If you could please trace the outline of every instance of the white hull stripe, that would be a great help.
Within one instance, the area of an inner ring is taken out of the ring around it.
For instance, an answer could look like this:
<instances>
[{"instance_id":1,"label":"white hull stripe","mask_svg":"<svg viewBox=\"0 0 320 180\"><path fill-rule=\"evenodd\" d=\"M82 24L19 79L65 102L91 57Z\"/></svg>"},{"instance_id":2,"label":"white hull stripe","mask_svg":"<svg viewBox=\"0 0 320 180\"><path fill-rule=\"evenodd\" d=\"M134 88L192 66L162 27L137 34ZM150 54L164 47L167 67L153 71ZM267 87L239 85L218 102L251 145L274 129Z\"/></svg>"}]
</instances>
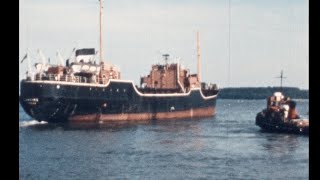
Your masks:
<instances>
[{"instance_id":1,"label":"white hull stripe","mask_svg":"<svg viewBox=\"0 0 320 180\"><path fill-rule=\"evenodd\" d=\"M137 94L144 97L161 97L178 96L176 97L185 96L189 96L192 90L193 91L199 91L203 99L207 100L210 99L216 98L218 94L211 96L204 96L200 88L195 88L191 89L188 93L176 93L158 94L153 94L149 93L144 94L139 91L138 90L134 84L134 82L130 80L118 80L110 79L107 84L99 84L81 83L72 82L54 81L24 81L27 83L46 84L68 85L77 86L94 87L98 87L105 88L109 86L110 82L127 83L131 83L132 85L132 86Z\"/></svg>"}]
</instances>

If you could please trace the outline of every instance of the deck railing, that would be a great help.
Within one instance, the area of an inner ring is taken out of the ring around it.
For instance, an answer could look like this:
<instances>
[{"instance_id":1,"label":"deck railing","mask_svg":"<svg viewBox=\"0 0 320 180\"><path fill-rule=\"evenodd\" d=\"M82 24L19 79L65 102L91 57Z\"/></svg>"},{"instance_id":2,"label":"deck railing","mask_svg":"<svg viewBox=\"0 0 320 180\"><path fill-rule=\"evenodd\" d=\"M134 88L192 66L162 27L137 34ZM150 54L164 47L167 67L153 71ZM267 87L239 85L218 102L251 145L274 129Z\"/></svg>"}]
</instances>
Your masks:
<instances>
[{"instance_id":1,"label":"deck railing","mask_svg":"<svg viewBox=\"0 0 320 180\"><path fill-rule=\"evenodd\" d=\"M66 75L48 74L35 74L33 80L36 81L58 81L67 82L84 83L88 83L101 84L105 84L109 81L108 80L107 78L89 78L80 76L70 75ZM30 78L26 78L30 80L32 79Z\"/></svg>"}]
</instances>

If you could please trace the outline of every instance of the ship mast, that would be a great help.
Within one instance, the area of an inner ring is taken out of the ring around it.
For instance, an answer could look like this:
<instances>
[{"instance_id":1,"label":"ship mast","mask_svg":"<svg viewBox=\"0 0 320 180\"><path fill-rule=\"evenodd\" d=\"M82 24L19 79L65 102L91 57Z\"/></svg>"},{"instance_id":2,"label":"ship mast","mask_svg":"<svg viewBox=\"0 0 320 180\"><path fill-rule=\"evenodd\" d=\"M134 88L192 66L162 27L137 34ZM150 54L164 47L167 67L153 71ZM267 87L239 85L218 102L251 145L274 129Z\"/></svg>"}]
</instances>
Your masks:
<instances>
[{"instance_id":1,"label":"ship mast","mask_svg":"<svg viewBox=\"0 0 320 180\"><path fill-rule=\"evenodd\" d=\"M99 0L100 4L100 64L103 64L102 48L102 0Z\"/></svg>"},{"instance_id":2,"label":"ship mast","mask_svg":"<svg viewBox=\"0 0 320 180\"><path fill-rule=\"evenodd\" d=\"M281 73L279 77L276 78L280 78L280 85L281 93L283 89L282 84L284 78L287 78L283 76L283 70L281 70Z\"/></svg>"},{"instance_id":3,"label":"ship mast","mask_svg":"<svg viewBox=\"0 0 320 180\"><path fill-rule=\"evenodd\" d=\"M200 66L200 34L198 30L197 35L197 72L198 82L201 83L200 81L201 81Z\"/></svg>"}]
</instances>

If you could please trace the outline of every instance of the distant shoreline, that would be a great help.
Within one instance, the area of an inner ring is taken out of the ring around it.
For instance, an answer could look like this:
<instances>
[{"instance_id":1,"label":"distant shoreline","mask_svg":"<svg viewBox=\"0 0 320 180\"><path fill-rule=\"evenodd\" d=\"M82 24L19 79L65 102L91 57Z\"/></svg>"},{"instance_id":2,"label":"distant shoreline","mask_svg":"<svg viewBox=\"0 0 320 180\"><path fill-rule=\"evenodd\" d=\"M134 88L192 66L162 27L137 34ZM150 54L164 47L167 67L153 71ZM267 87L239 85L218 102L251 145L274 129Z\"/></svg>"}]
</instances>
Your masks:
<instances>
[{"instance_id":1,"label":"distant shoreline","mask_svg":"<svg viewBox=\"0 0 320 180\"><path fill-rule=\"evenodd\" d=\"M232 87L228 88L224 88L220 89L218 96L219 99L253 99L251 100L258 99L265 99L270 96L275 92L277 92L281 91L281 87ZM294 87L284 87L283 86L282 91L284 95L289 97L292 99L309 99L309 90L304 90Z\"/></svg>"}]
</instances>

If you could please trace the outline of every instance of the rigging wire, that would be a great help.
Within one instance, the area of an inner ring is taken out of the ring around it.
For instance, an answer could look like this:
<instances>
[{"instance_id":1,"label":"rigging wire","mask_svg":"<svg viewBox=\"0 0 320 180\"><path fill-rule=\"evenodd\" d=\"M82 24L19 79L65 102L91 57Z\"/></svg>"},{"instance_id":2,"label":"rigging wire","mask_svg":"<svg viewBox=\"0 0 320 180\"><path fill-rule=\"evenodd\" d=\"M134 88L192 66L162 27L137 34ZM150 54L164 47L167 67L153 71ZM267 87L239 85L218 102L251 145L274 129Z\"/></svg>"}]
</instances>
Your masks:
<instances>
[{"instance_id":1,"label":"rigging wire","mask_svg":"<svg viewBox=\"0 0 320 180\"><path fill-rule=\"evenodd\" d=\"M228 82L227 87L230 87L230 75L231 57L231 0L228 0ZM227 129L227 147L228 147L226 151L226 166L229 166L229 134L229 120L228 118L226 123ZM230 104L227 104L227 106L230 106ZM226 107L229 109L230 109L230 107ZM230 112L227 113L230 114Z\"/></svg>"}]
</instances>

